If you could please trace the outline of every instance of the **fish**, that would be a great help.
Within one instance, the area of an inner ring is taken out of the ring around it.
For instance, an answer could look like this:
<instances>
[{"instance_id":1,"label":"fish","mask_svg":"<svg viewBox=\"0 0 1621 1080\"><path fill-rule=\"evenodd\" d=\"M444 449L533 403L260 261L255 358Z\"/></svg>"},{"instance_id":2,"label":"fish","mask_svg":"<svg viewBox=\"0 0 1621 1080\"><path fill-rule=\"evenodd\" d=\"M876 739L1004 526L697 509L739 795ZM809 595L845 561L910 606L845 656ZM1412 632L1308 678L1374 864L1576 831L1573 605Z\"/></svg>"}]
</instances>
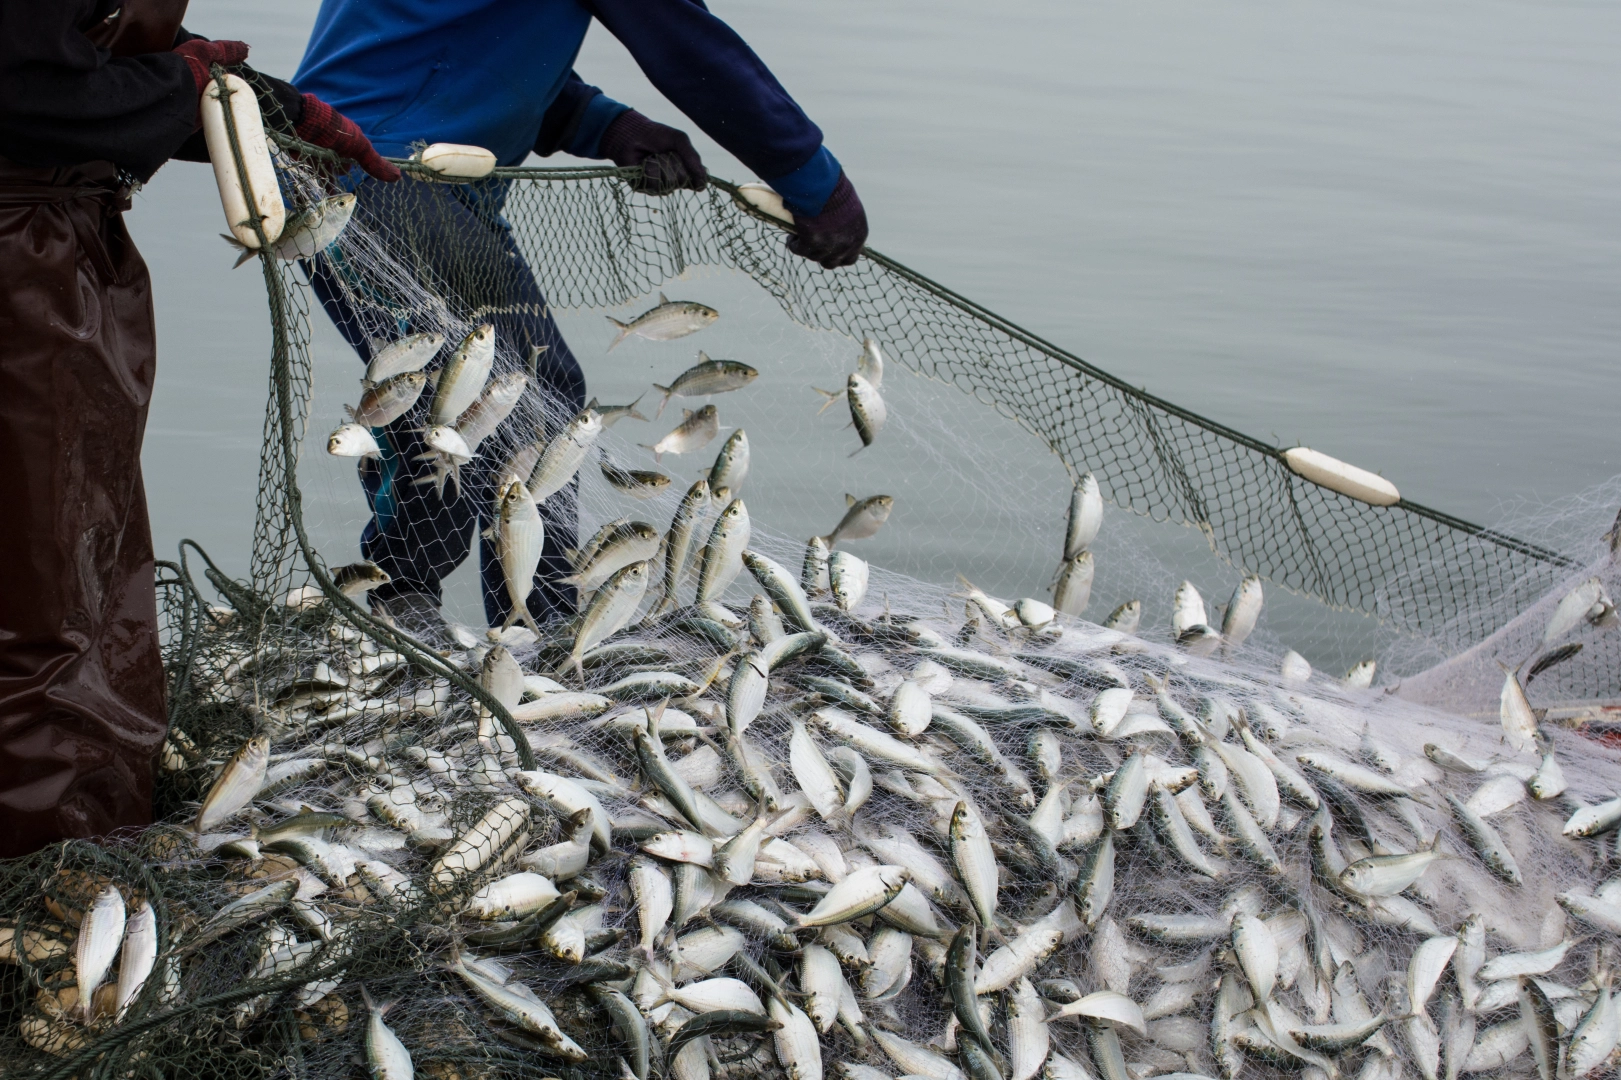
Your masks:
<instances>
[{"instance_id":1,"label":"fish","mask_svg":"<svg viewBox=\"0 0 1621 1080\"><path fill-rule=\"evenodd\" d=\"M1339 876L1339 884L1343 889L1363 897L1380 898L1395 896L1417 881L1434 862L1448 857L1432 844L1430 848L1404 855L1372 855L1349 864Z\"/></svg>"},{"instance_id":2,"label":"fish","mask_svg":"<svg viewBox=\"0 0 1621 1080\"><path fill-rule=\"evenodd\" d=\"M271 250L280 261L310 259L324 251L338 240L352 217L358 198L351 192L320 199L286 220L279 236L271 245ZM258 248L248 248L230 234L221 234L222 239L241 253L232 268L237 268L261 253Z\"/></svg>"},{"instance_id":3,"label":"fish","mask_svg":"<svg viewBox=\"0 0 1621 1080\"><path fill-rule=\"evenodd\" d=\"M1478 856L1492 873L1512 885L1522 885L1523 879L1512 853L1492 825L1454 795L1447 793L1445 797L1452 808L1460 827Z\"/></svg>"},{"instance_id":4,"label":"fish","mask_svg":"<svg viewBox=\"0 0 1621 1080\"><path fill-rule=\"evenodd\" d=\"M739 428L727 439L712 466L708 480L712 495L719 501L725 501L737 495L748 473L750 462L750 449L745 429Z\"/></svg>"},{"instance_id":5,"label":"fish","mask_svg":"<svg viewBox=\"0 0 1621 1080\"><path fill-rule=\"evenodd\" d=\"M1117 606L1105 620L1103 626L1107 629L1114 630L1124 634L1134 634L1140 623L1142 607L1140 600L1129 600Z\"/></svg>"},{"instance_id":6,"label":"fish","mask_svg":"<svg viewBox=\"0 0 1621 1080\"><path fill-rule=\"evenodd\" d=\"M353 424L368 429L386 427L410 411L416 404L428 382L427 377L418 371L395 376L365 391L358 406L344 408Z\"/></svg>"},{"instance_id":7,"label":"fish","mask_svg":"<svg viewBox=\"0 0 1621 1080\"><path fill-rule=\"evenodd\" d=\"M542 503L571 483L589 455L603 429L602 417L588 407L577 415L555 436L549 441L527 477L527 485L531 496L537 504Z\"/></svg>"},{"instance_id":8,"label":"fish","mask_svg":"<svg viewBox=\"0 0 1621 1080\"><path fill-rule=\"evenodd\" d=\"M490 376L495 354L496 336L493 324L482 324L470 332L460 343L439 371L428 421L429 425L453 426L460 417L481 395Z\"/></svg>"},{"instance_id":9,"label":"fish","mask_svg":"<svg viewBox=\"0 0 1621 1080\"><path fill-rule=\"evenodd\" d=\"M845 496L846 513L830 533L813 539L813 543L820 542L831 552L840 540L866 539L876 534L889 518L893 509L894 499L889 495L876 495L858 500L847 492Z\"/></svg>"},{"instance_id":10,"label":"fish","mask_svg":"<svg viewBox=\"0 0 1621 1080\"><path fill-rule=\"evenodd\" d=\"M106 978L125 936L126 920L125 900L116 886L109 883L99 894L81 919L75 944L74 971L80 1017L90 1019L95 992Z\"/></svg>"},{"instance_id":11,"label":"fish","mask_svg":"<svg viewBox=\"0 0 1621 1080\"><path fill-rule=\"evenodd\" d=\"M645 449L652 451L656 461L661 461L665 453L682 454L692 452L702 448L715 438L719 430L718 413L714 404L708 404L696 411L684 410L682 422L654 444L639 444Z\"/></svg>"},{"instance_id":12,"label":"fish","mask_svg":"<svg viewBox=\"0 0 1621 1080\"><path fill-rule=\"evenodd\" d=\"M705 328L718 319L719 312L700 303L689 301L671 301L660 291L657 305L626 323L608 316L608 321L619 331L606 350L610 351L627 338L634 335L652 341L668 341L689 335Z\"/></svg>"},{"instance_id":13,"label":"fish","mask_svg":"<svg viewBox=\"0 0 1621 1080\"><path fill-rule=\"evenodd\" d=\"M262 786L269 765L270 739L263 734L255 736L242 745L225 765L203 801L194 824L195 833L202 834L210 832L245 808L255 797Z\"/></svg>"},{"instance_id":14,"label":"fish","mask_svg":"<svg viewBox=\"0 0 1621 1080\"><path fill-rule=\"evenodd\" d=\"M884 366L883 354L877 342L870 337L863 340L862 350L857 359L857 372L875 388L881 387L883 378ZM836 403L847 400L847 387L834 391L823 390L812 387L826 399L818 415Z\"/></svg>"},{"instance_id":15,"label":"fish","mask_svg":"<svg viewBox=\"0 0 1621 1080\"><path fill-rule=\"evenodd\" d=\"M649 419L638 411L637 407L645 397L645 393L628 405L616 406L601 404L594 396L585 408L596 413L601 417L604 429L613 427L618 421L628 418L645 422Z\"/></svg>"},{"instance_id":16,"label":"fish","mask_svg":"<svg viewBox=\"0 0 1621 1080\"><path fill-rule=\"evenodd\" d=\"M678 505L666 534L664 548L665 559L662 582L662 597L654 611L663 612L675 606L677 591L691 554L693 541L710 500L707 479L701 478L691 486Z\"/></svg>"},{"instance_id":17,"label":"fish","mask_svg":"<svg viewBox=\"0 0 1621 1080\"><path fill-rule=\"evenodd\" d=\"M872 445L887 421L887 406L878 389L859 373L852 373L847 380L846 394L853 425L863 445L850 456Z\"/></svg>"},{"instance_id":18,"label":"fish","mask_svg":"<svg viewBox=\"0 0 1621 1080\"><path fill-rule=\"evenodd\" d=\"M444 335L437 332L424 332L405 336L374 350L362 381L362 389L370 389L399 374L421 371L441 350L445 341Z\"/></svg>"},{"instance_id":19,"label":"fish","mask_svg":"<svg viewBox=\"0 0 1621 1080\"><path fill-rule=\"evenodd\" d=\"M1601 608L1608 600L1603 582L1597 577L1592 577L1573 588L1561 598L1546 625L1542 640L1543 647L1552 645L1585 621L1590 621L1590 614L1596 607Z\"/></svg>"},{"instance_id":20,"label":"fish","mask_svg":"<svg viewBox=\"0 0 1621 1080\"><path fill-rule=\"evenodd\" d=\"M1506 676L1500 695L1500 720L1505 742L1514 749L1522 751L1534 748L1537 732L1537 719L1515 672L1499 663Z\"/></svg>"},{"instance_id":21,"label":"fish","mask_svg":"<svg viewBox=\"0 0 1621 1080\"><path fill-rule=\"evenodd\" d=\"M1094 576L1094 558L1092 552L1084 550L1080 554L1062 564L1054 590L1053 606L1061 613L1075 618L1083 614L1089 602Z\"/></svg>"},{"instance_id":22,"label":"fish","mask_svg":"<svg viewBox=\"0 0 1621 1080\"><path fill-rule=\"evenodd\" d=\"M967 801L959 800L952 813L948 830L952 859L981 926L991 928L995 926L995 916L998 904L999 869L987 830L977 811Z\"/></svg>"},{"instance_id":23,"label":"fish","mask_svg":"<svg viewBox=\"0 0 1621 1080\"><path fill-rule=\"evenodd\" d=\"M158 945L158 931L155 912L149 900L143 899L132 917L128 918L119 959L119 969L116 993L116 1018L121 1020L139 997L156 965Z\"/></svg>"},{"instance_id":24,"label":"fish","mask_svg":"<svg viewBox=\"0 0 1621 1080\"><path fill-rule=\"evenodd\" d=\"M514 480L507 483L500 491L497 504L496 547L511 610L506 620L507 627L520 620L538 635L540 630L528 606L528 600L535 587L534 577L543 551L545 531L536 501L524 484Z\"/></svg>"},{"instance_id":25,"label":"fish","mask_svg":"<svg viewBox=\"0 0 1621 1080\"><path fill-rule=\"evenodd\" d=\"M869 569L867 563L845 551L834 551L829 556L828 565L830 588L836 604L842 611L849 612L859 605L867 592Z\"/></svg>"},{"instance_id":26,"label":"fish","mask_svg":"<svg viewBox=\"0 0 1621 1080\"><path fill-rule=\"evenodd\" d=\"M1359 662L1352 667L1342 681L1343 685L1352 689L1367 689L1371 687L1376 673L1376 661L1368 658Z\"/></svg>"},{"instance_id":27,"label":"fish","mask_svg":"<svg viewBox=\"0 0 1621 1080\"><path fill-rule=\"evenodd\" d=\"M581 617L568 659L558 670L562 673L572 666L580 683L584 683L583 656L596 645L616 633L628 623L641 603L652 571L650 562L642 561L629 564L616 572L602 585Z\"/></svg>"},{"instance_id":28,"label":"fish","mask_svg":"<svg viewBox=\"0 0 1621 1080\"><path fill-rule=\"evenodd\" d=\"M809 596L821 596L830 590L830 578L828 564L830 549L824 537L812 537L806 546L806 550L802 565L800 582L803 590Z\"/></svg>"},{"instance_id":29,"label":"fish","mask_svg":"<svg viewBox=\"0 0 1621 1080\"><path fill-rule=\"evenodd\" d=\"M672 397L701 397L743 389L759 376L758 370L746 364L730 360L713 360L700 350L697 363L683 372L668 385L654 384L653 389L661 393L662 397L655 415L660 417L664 408Z\"/></svg>"},{"instance_id":30,"label":"fish","mask_svg":"<svg viewBox=\"0 0 1621 1080\"><path fill-rule=\"evenodd\" d=\"M391 575L369 559L333 568L330 573L334 585L350 599L358 599L370 590L389 583L392 579Z\"/></svg>"},{"instance_id":31,"label":"fish","mask_svg":"<svg viewBox=\"0 0 1621 1080\"><path fill-rule=\"evenodd\" d=\"M1280 664L1280 675L1286 683L1301 684L1307 682L1311 678L1312 670L1311 665L1297 652L1291 649L1286 652Z\"/></svg>"},{"instance_id":32,"label":"fish","mask_svg":"<svg viewBox=\"0 0 1621 1080\"><path fill-rule=\"evenodd\" d=\"M1174 595L1172 620L1171 624L1173 637L1179 638L1194 628L1208 625L1208 619L1204 602L1197 588L1189 581L1184 580L1177 588Z\"/></svg>"},{"instance_id":33,"label":"fish","mask_svg":"<svg viewBox=\"0 0 1621 1080\"><path fill-rule=\"evenodd\" d=\"M711 530L708 542L703 551L700 562L696 599L700 603L718 598L743 569L742 555L751 540L751 524L747 509L742 499L733 499L718 516Z\"/></svg>"},{"instance_id":34,"label":"fish","mask_svg":"<svg viewBox=\"0 0 1621 1080\"><path fill-rule=\"evenodd\" d=\"M588 560L583 562L574 574L559 578L562 582L575 585L585 592L592 592L621 569L633 563L649 562L655 558L663 541L662 534L653 526L645 522L631 521L620 525L602 539Z\"/></svg>"},{"instance_id":35,"label":"fish","mask_svg":"<svg viewBox=\"0 0 1621 1080\"><path fill-rule=\"evenodd\" d=\"M908 881L911 874L906 868L892 865L875 865L856 871L832 887L808 913L797 916L796 925L805 928L847 923L874 913L892 901Z\"/></svg>"},{"instance_id":36,"label":"fish","mask_svg":"<svg viewBox=\"0 0 1621 1080\"><path fill-rule=\"evenodd\" d=\"M492 377L478 398L456 420L455 429L471 452L476 452L480 447L513 412L528 387L529 377L521 372L505 372Z\"/></svg>"},{"instance_id":37,"label":"fish","mask_svg":"<svg viewBox=\"0 0 1621 1080\"><path fill-rule=\"evenodd\" d=\"M410 1053L399 1038L383 1020L389 1006L380 1006L375 1003L364 985L361 986L362 997L368 1013L365 1046L366 1061L372 1080L414 1080L414 1066Z\"/></svg>"},{"instance_id":38,"label":"fish","mask_svg":"<svg viewBox=\"0 0 1621 1080\"><path fill-rule=\"evenodd\" d=\"M331 456L370 459L380 458L382 453L381 447L369 429L355 423L347 423L335 429L328 438L327 451Z\"/></svg>"},{"instance_id":39,"label":"fish","mask_svg":"<svg viewBox=\"0 0 1621 1080\"><path fill-rule=\"evenodd\" d=\"M1255 575L1247 575L1237 585L1226 607L1220 629L1224 648L1230 651L1240 646L1255 629L1263 606L1264 596L1261 579Z\"/></svg>"}]
</instances>

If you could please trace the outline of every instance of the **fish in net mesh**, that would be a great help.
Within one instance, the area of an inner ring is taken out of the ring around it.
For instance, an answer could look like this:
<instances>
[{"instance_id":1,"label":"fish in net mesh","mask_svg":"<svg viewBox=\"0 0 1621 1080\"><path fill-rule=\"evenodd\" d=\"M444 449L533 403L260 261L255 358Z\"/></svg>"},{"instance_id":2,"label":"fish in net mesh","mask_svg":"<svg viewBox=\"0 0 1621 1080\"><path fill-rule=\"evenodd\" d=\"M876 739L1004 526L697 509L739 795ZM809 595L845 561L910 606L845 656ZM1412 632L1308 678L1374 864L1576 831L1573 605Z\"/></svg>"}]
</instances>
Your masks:
<instances>
[{"instance_id":1,"label":"fish in net mesh","mask_svg":"<svg viewBox=\"0 0 1621 1080\"><path fill-rule=\"evenodd\" d=\"M665 485L632 505L645 522L605 518L569 565L585 614L422 642L354 601L384 581L375 565L330 570L316 553L296 495L311 390L309 292L266 261L277 338L252 576L246 584L193 554L167 567L165 643L174 714L163 751L162 823L125 842L65 844L18 862L0 880L0 1032L10 1073L39 1076L844 1077L1587 1075L1612 1065L1621 1023L1610 997L1621 883L1614 877L1621 767L1613 751L1536 720L1518 676L1489 724L1370 690L1371 668L1342 683L1244 652L1262 593L1248 578L1218 619L1190 582L1172 596L1171 634L1140 622L1141 603L1086 623L1103 486L1136 506L1118 472L1098 458L1077 485L1049 601L930 586L852 555L847 543L887 528L890 504L854 497L808 545L750 520L747 442L725 444L698 482ZM327 253L367 311L435 336L477 372L477 395L448 395L427 465L452 498L475 450L503 467L495 551L528 583L537 489L562 490L585 467L613 411L518 399L478 440L462 431L466 411L537 362L496 336L486 361L474 261L461 281L413 274L409 244L385 240L356 219ZM553 304L617 304L712 245L758 271L793 314L827 300L762 252L775 252L775 229L712 195L638 202L602 171L506 182L494 212L538 230L524 199L542 190L623 230L564 234L535 258L580 260L587 276L538 267ZM1539 597L1578 568L1453 529L1454 546L1524 560L1500 572ZM1600 632L1603 605L1551 598L1539 659ZM867 410L839 454L884 438L872 401L891 389L870 359L845 383L844 406ZM372 373L344 451L398 404L375 392L416 362ZM604 477L622 516L646 480ZM414 387L425 412L447 386Z\"/></svg>"}]
</instances>

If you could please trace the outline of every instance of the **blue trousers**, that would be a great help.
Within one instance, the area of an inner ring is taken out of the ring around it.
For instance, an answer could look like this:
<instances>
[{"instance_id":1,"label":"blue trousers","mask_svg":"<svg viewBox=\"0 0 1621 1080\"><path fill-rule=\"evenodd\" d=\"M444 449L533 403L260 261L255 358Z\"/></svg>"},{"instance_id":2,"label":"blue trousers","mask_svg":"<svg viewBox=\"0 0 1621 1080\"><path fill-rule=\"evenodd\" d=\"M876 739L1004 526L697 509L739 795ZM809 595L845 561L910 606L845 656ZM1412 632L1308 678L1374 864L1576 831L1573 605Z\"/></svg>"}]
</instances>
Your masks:
<instances>
[{"instance_id":1,"label":"blue trousers","mask_svg":"<svg viewBox=\"0 0 1621 1080\"><path fill-rule=\"evenodd\" d=\"M584 375L562 336L502 213L509 185L495 180L473 185L442 185L403 179L389 185L367 178L354 187L358 200L353 221L375 235L423 289L444 301L449 318L472 325L488 321L495 326L498 352L494 372L526 369L534 349L541 348L523 401L461 471L460 491L414 482L432 475L432 463L415 460L428 451L422 439L433 391L427 387L416 407L377 434L383 458L361 462L361 481L372 515L360 538L361 553L384 569L393 580L372 594L380 601L411 591L442 599L441 581L467 558L474 537L495 517L496 472L515 447L552 435L584 406ZM352 266L335 247L306 265L314 291L332 320L363 362L369 362L373 347L433 326L421 325L420 308L388 274ZM539 622L575 612L576 589L557 580L573 571L563 553L577 544L576 487L572 484L543 504L545 545L527 607ZM482 599L489 624L502 626L512 608L494 542L480 536Z\"/></svg>"}]
</instances>

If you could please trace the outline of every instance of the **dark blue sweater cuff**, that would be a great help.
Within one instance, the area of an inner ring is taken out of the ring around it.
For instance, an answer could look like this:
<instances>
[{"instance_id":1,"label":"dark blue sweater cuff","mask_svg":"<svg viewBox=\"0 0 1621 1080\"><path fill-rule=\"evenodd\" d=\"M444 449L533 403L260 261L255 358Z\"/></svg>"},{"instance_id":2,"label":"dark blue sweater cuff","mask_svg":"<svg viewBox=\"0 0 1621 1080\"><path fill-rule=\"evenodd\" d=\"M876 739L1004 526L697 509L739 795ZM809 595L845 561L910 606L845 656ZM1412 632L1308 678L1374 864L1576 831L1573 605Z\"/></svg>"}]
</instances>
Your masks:
<instances>
[{"instance_id":1,"label":"dark blue sweater cuff","mask_svg":"<svg viewBox=\"0 0 1621 1080\"><path fill-rule=\"evenodd\" d=\"M776 178L764 178L766 183L782 197L786 206L798 217L815 217L821 212L839 179L842 169L836 158L823 146L803 165L784 176Z\"/></svg>"},{"instance_id":2,"label":"dark blue sweater cuff","mask_svg":"<svg viewBox=\"0 0 1621 1080\"><path fill-rule=\"evenodd\" d=\"M610 98L605 94L597 94L589 102L582 114L574 135L563 148L569 154L584 158L599 158L601 136L611 123L625 112L631 110L629 106Z\"/></svg>"}]
</instances>

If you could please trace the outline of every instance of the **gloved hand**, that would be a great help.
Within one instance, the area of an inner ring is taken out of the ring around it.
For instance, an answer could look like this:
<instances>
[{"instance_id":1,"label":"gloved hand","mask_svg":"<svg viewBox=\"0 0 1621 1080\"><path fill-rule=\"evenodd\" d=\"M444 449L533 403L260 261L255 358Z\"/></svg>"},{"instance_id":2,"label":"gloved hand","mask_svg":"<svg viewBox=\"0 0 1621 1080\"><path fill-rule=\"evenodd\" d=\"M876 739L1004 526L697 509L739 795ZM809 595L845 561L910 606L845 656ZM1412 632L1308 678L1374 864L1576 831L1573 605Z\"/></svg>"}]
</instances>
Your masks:
<instances>
[{"instance_id":1,"label":"gloved hand","mask_svg":"<svg viewBox=\"0 0 1621 1080\"><path fill-rule=\"evenodd\" d=\"M652 120L632 109L621 114L604 130L599 143L599 152L620 167L642 166L645 177L634 186L639 192L664 195L679 189L703 190L707 183L707 172L689 138L684 132Z\"/></svg>"},{"instance_id":2,"label":"gloved hand","mask_svg":"<svg viewBox=\"0 0 1621 1080\"><path fill-rule=\"evenodd\" d=\"M397 167L381 157L358 126L351 120L314 95L302 94L302 115L297 121L294 129L297 136L307 142L329 149L356 162L370 175L382 181L391 182L400 179L401 173Z\"/></svg>"},{"instance_id":3,"label":"gloved hand","mask_svg":"<svg viewBox=\"0 0 1621 1080\"><path fill-rule=\"evenodd\" d=\"M212 79L210 68L215 63L225 67L234 67L245 62L249 53L249 46L244 42L227 40L217 41L195 38L174 47L173 52L184 59L194 79L200 98Z\"/></svg>"},{"instance_id":4,"label":"gloved hand","mask_svg":"<svg viewBox=\"0 0 1621 1080\"><path fill-rule=\"evenodd\" d=\"M855 264L868 235L868 225L862 204L847 176L842 171L838 181L818 216L808 218L795 215L796 234L787 239L787 247L792 253L816 262L828 269Z\"/></svg>"}]
</instances>

